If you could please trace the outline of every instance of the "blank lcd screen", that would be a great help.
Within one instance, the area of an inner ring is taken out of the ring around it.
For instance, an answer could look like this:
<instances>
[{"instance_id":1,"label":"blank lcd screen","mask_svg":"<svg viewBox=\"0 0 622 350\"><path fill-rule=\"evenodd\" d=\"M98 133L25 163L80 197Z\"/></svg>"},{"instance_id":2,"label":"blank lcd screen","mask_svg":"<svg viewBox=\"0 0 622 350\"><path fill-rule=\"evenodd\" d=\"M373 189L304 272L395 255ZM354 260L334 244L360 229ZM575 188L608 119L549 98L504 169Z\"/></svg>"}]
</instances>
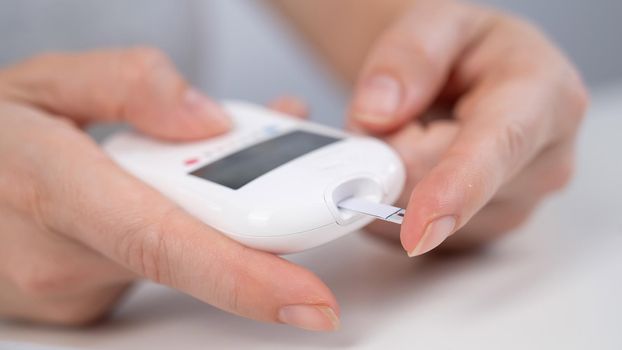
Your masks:
<instances>
[{"instance_id":1,"label":"blank lcd screen","mask_svg":"<svg viewBox=\"0 0 622 350\"><path fill-rule=\"evenodd\" d=\"M284 134L248 147L200 168L190 173L190 174L236 190L257 178L280 166L312 151L336 142L341 139L299 130Z\"/></svg>"}]
</instances>

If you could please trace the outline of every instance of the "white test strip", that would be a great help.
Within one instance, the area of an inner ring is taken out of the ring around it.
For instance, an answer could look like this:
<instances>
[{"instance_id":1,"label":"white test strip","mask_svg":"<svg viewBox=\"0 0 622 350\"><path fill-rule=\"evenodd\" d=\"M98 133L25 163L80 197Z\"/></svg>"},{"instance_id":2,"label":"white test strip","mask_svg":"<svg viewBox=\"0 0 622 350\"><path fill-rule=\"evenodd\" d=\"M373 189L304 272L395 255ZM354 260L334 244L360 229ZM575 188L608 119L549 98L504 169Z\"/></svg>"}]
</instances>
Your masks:
<instances>
[{"instance_id":1,"label":"white test strip","mask_svg":"<svg viewBox=\"0 0 622 350\"><path fill-rule=\"evenodd\" d=\"M402 224L403 218L405 213L404 209L385 204L372 202L359 197L350 197L336 204L339 208L352 211L366 215L375 217L379 219L391 222L398 224Z\"/></svg>"}]
</instances>

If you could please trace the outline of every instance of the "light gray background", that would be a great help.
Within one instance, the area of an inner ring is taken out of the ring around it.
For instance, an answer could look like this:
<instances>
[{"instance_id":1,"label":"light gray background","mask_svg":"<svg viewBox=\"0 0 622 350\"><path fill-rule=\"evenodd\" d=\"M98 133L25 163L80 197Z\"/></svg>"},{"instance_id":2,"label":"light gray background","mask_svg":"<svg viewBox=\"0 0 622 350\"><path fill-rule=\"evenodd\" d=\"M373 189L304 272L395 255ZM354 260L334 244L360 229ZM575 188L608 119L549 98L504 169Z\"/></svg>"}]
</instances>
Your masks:
<instances>
[{"instance_id":1,"label":"light gray background","mask_svg":"<svg viewBox=\"0 0 622 350\"><path fill-rule=\"evenodd\" d=\"M622 1L616 0L483 0L478 3L493 5L521 15L536 23L542 28L559 44L567 51L583 72L588 82L592 85L597 85L603 83L610 83L614 80L622 78Z\"/></svg>"},{"instance_id":2,"label":"light gray background","mask_svg":"<svg viewBox=\"0 0 622 350\"><path fill-rule=\"evenodd\" d=\"M242 96L259 102L281 91L292 91L308 98L311 102L315 112L313 117L317 120L333 124L343 111L345 91L339 91L317 61L300 53L311 52L289 33L280 30L286 26L269 12L257 6L257 1L215 1L211 7L217 20L213 23L219 50L214 67L216 74L213 89L215 93L224 96ZM595 0L591 1L571 0L484 0L479 2L511 11L527 18L538 25L570 55L583 73L587 82L592 86L611 83L622 78L622 0Z\"/></svg>"},{"instance_id":3,"label":"light gray background","mask_svg":"<svg viewBox=\"0 0 622 350\"><path fill-rule=\"evenodd\" d=\"M106 0L0 0L0 66L45 50L79 50L88 48L145 44L157 46L166 51L190 80L214 96L221 98L239 98L263 103L282 93L291 93L305 97L310 102L315 120L335 125L340 124L348 92L331 78L330 74L309 48L291 31L288 25L263 6L260 0ZM622 1L618 0L481 0L480 2L511 10L539 24L557 42L565 49L581 69L590 85L595 86L622 79L622 20Z\"/></svg>"}]
</instances>

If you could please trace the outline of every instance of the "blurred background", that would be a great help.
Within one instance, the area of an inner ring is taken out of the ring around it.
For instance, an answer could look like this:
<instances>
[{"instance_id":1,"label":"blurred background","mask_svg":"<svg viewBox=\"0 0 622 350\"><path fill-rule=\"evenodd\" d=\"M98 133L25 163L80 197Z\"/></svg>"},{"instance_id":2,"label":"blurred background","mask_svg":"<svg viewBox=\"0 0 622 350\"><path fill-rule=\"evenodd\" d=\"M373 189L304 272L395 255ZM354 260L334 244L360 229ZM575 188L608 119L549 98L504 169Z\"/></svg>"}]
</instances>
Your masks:
<instances>
[{"instance_id":1,"label":"blurred background","mask_svg":"<svg viewBox=\"0 0 622 350\"><path fill-rule=\"evenodd\" d=\"M212 95L221 98L232 98L263 102L283 93L298 95L307 99L312 107L312 116L315 120L334 125L341 125L348 94L347 88L333 77L317 56L278 15L259 0L136 0L132 1L116 0L99 1L69 0L40 0L34 1L0 0L0 37L2 41L0 52L0 66L40 52L48 50L78 50L91 48L143 44L154 45L166 51L191 81ZM596 0L592 1L572 0L481 0L480 2L516 13L538 24L566 51L579 67L592 88L622 80L622 21L618 18L622 12L622 0Z\"/></svg>"},{"instance_id":2,"label":"blurred background","mask_svg":"<svg viewBox=\"0 0 622 350\"><path fill-rule=\"evenodd\" d=\"M313 55L312 49L304 46L279 18L261 6L261 1L238 0L230 1L211 1L210 11L213 19L211 37L217 48L213 69L215 79L210 87L217 94L223 96L238 96L264 102L275 94L290 91L308 99L313 107L313 118L331 124L341 122L347 91L336 88L338 84L330 78L330 74ZM481 0L477 2L518 14L537 24L559 45L566 51L582 72L590 87L622 81L622 22L620 18L622 11L622 0L596 0L592 1L574 0Z\"/></svg>"}]
</instances>

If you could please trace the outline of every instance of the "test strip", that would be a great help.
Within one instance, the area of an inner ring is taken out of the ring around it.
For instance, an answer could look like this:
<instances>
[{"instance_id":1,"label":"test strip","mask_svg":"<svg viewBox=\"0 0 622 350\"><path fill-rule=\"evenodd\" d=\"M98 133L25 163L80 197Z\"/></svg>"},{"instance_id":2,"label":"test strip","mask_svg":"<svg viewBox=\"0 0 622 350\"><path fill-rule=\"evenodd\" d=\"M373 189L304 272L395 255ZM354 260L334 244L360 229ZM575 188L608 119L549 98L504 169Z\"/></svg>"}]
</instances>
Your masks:
<instances>
[{"instance_id":1,"label":"test strip","mask_svg":"<svg viewBox=\"0 0 622 350\"><path fill-rule=\"evenodd\" d=\"M372 202L358 197L350 197L338 203L337 206L342 209L348 210L377 218L383 220L398 224L402 224L405 212L404 209L385 204Z\"/></svg>"}]
</instances>

